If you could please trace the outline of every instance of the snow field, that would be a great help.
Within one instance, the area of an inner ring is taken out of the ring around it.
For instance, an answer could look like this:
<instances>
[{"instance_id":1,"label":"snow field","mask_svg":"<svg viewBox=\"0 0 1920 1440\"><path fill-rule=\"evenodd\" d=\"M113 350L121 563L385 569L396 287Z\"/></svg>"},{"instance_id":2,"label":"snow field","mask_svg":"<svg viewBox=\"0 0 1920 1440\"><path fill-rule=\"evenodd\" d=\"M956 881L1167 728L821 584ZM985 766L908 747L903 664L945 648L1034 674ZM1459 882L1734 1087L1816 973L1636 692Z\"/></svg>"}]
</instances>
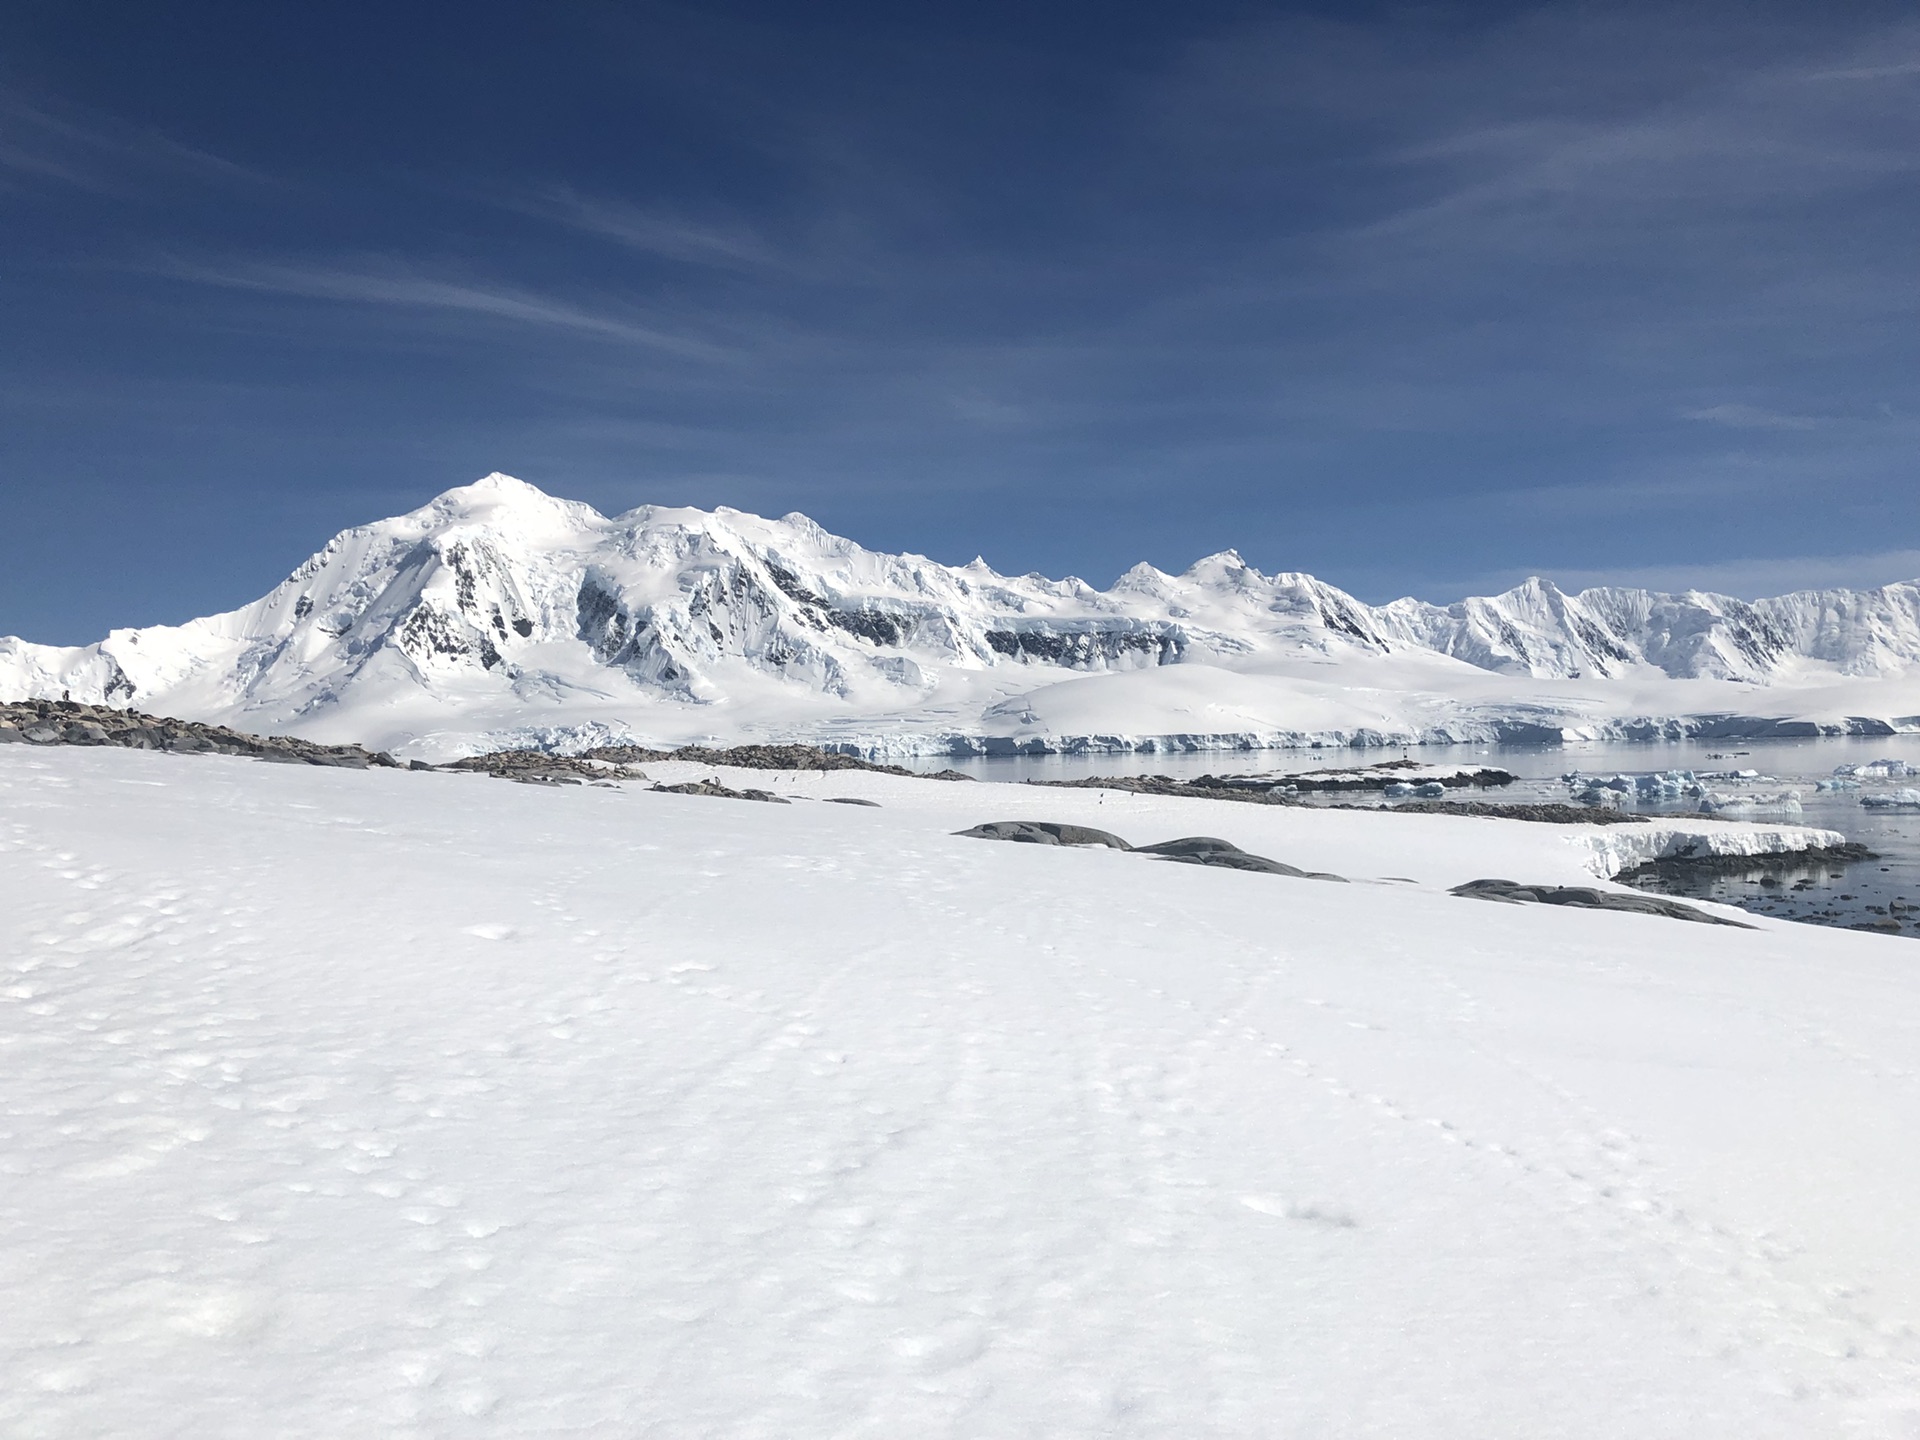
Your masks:
<instances>
[{"instance_id":1,"label":"snow field","mask_svg":"<svg viewBox=\"0 0 1920 1440\"><path fill-rule=\"evenodd\" d=\"M1907 1435L1920 1428L1920 1255L1912 1195L1920 995L1905 942L1755 920L1751 933L1601 912L1487 905L1438 892L1475 875L1591 884L1592 846L1558 828L842 774L756 777L780 794L866 795L884 808L750 802L125 752L7 748L0 773L0 1430L11 1436L222 1436ZM1201 832L1357 881L1344 886L1174 865L1133 855L959 840L950 829L1020 815L1097 823L1137 842ZM712 768L648 766L669 782Z\"/></svg>"}]
</instances>

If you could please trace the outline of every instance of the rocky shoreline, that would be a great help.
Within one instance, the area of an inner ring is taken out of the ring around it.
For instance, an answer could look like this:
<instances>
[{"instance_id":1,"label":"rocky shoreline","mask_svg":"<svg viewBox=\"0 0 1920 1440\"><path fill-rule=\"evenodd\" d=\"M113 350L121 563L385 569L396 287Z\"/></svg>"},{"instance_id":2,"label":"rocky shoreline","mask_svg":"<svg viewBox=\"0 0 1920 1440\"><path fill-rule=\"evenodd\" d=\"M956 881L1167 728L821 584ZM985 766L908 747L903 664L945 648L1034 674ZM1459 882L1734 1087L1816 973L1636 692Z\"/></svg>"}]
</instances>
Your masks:
<instances>
[{"instance_id":1,"label":"rocky shoreline","mask_svg":"<svg viewBox=\"0 0 1920 1440\"><path fill-rule=\"evenodd\" d=\"M1558 802L1511 802L1411 800L1383 806L1373 806L1336 803L1315 808L1378 811L1397 813L1460 815L1554 824L1611 825L1650 823L1653 817L1609 808L1583 806ZM1717 817L1687 816L1689 820Z\"/></svg>"},{"instance_id":2,"label":"rocky shoreline","mask_svg":"<svg viewBox=\"0 0 1920 1440\"><path fill-rule=\"evenodd\" d=\"M628 745L602 746L566 755L531 749L498 751L431 766L415 766L448 771L479 771L493 776L536 783L570 777L585 780L640 778L632 768L645 763L688 762L726 768L804 772L861 771L913 778L960 781L973 778L950 769L930 774L799 744L750 744L724 748L688 746L667 750Z\"/></svg>"},{"instance_id":3,"label":"rocky shoreline","mask_svg":"<svg viewBox=\"0 0 1920 1440\"><path fill-rule=\"evenodd\" d=\"M635 767L644 762L683 761L728 768L797 771L864 771L905 777L956 781L973 779L952 769L930 774L799 744L753 744L724 748L689 746L668 750L609 745L567 756L536 750L501 751L437 765L419 761L401 762L389 754L357 745L326 745L292 736L251 734L226 727L71 701L0 702L0 744L106 746L187 754L215 754L347 768L391 768L418 771L468 771L532 783L642 779Z\"/></svg>"},{"instance_id":4,"label":"rocky shoreline","mask_svg":"<svg viewBox=\"0 0 1920 1440\"><path fill-rule=\"evenodd\" d=\"M1209 798L1243 800L1255 803L1284 804L1304 794L1353 791L1408 793L1415 785L1433 791L1470 788L1495 788L1512 784L1518 777L1506 770L1492 767L1449 770L1402 758L1363 767L1349 767L1283 774L1205 775L1182 781L1163 775L1088 777L1071 780L1031 780L1025 783L1063 788L1110 788L1146 794L1200 795Z\"/></svg>"},{"instance_id":5,"label":"rocky shoreline","mask_svg":"<svg viewBox=\"0 0 1920 1440\"><path fill-rule=\"evenodd\" d=\"M185 754L236 755L283 763L302 763L343 768L403 768L392 756L357 745L325 745L289 736L258 736L224 727L63 700L0 703L0 743L43 745L110 746Z\"/></svg>"},{"instance_id":6,"label":"rocky shoreline","mask_svg":"<svg viewBox=\"0 0 1920 1440\"><path fill-rule=\"evenodd\" d=\"M1284 806L1299 805L1302 793L1364 790L1382 793L1412 762L1394 761L1366 771L1312 772L1307 776L1287 776L1288 781L1323 779L1334 783L1312 783L1285 788L1266 778L1202 776L1183 781L1162 775L1091 777L1069 780L1029 780L1023 783L1037 786L1108 789L1141 794ZM1620 810L1552 802L1530 803L1429 799L1405 799L1386 806L1331 802L1314 808L1469 816L1557 824L1619 825L1648 823L1650 817ZM1429 781L1451 789L1509 784L1515 777L1504 771L1482 770Z\"/></svg>"}]
</instances>

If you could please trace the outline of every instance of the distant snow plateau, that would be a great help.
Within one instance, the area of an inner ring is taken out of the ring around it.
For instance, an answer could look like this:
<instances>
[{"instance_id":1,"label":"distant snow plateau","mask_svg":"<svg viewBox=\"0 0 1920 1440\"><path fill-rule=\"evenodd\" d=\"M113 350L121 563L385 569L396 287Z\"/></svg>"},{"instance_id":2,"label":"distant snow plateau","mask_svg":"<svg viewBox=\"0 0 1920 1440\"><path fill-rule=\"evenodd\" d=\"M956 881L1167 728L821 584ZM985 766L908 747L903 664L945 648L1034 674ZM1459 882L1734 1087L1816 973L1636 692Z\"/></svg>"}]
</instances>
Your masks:
<instances>
[{"instance_id":1,"label":"distant snow plateau","mask_svg":"<svg viewBox=\"0 0 1920 1440\"><path fill-rule=\"evenodd\" d=\"M1671 595L1608 586L1567 595L1545 580L1442 607L1407 598L1372 607L1305 573L1262 574L1227 550L1173 576L1139 564L1108 588L865 550L805 518L645 506L612 518L496 473L401 516L342 532L268 595L240 609L174 626L116 630L97 644L65 648L0 637L0 699L71 698L329 742L356 741L412 757L439 758L514 745L566 749L616 741L799 740L870 756L1214 749L1699 736L1727 738L1920 732L1920 583L1804 592L1752 602L1700 591Z\"/></svg>"}]
</instances>

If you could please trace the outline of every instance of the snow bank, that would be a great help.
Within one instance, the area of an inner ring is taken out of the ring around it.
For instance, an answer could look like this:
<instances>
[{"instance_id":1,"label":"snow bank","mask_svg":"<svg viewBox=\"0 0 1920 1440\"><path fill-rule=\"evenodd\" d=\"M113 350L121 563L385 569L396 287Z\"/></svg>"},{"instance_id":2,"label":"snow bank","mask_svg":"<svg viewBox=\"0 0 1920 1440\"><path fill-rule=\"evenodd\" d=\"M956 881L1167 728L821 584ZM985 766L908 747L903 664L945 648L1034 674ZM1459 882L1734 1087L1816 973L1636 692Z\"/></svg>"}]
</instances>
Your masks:
<instances>
[{"instance_id":1,"label":"snow bank","mask_svg":"<svg viewBox=\"0 0 1920 1440\"><path fill-rule=\"evenodd\" d=\"M7 1302L0 1310L0 1431L18 1437L696 1435L1611 1437L1899 1436L1920 1419L1920 1212L1912 1204L1920 1092L1909 1079L1920 1004L1910 942L1752 920L1754 931L1451 898L1439 887L1478 875L1578 884L1596 837L1563 827L837 774L753 773L785 807L591 786L553 790L465 775L337 771L127 752L3 747L0 766L0 1033ZM968 823L1026 816L1097 825L1138 841L1206 833L1355 883L1336 885L952 836ZM1715 844L1788 833L1724 824ZM1635 845L1660 827L1617 826L1604 839Z\"/></svg>"}]
</instances>

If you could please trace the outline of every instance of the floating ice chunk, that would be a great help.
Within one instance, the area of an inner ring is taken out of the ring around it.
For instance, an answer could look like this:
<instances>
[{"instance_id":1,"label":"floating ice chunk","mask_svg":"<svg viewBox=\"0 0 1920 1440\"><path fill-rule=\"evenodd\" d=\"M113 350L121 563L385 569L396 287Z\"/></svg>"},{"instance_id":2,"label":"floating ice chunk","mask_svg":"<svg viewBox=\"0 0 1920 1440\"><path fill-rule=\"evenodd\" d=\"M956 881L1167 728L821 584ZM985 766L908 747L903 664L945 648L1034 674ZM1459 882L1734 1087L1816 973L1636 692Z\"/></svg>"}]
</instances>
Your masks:
<instances>
[{"instance_id":1,"label":"floating ice chunk","mask_svg":"<svg viewBox=\"0 0 1920 1440\"><path fill-rule=\"evenodd\" d=\"M1655 772L1616 774L1610 777L1588 776L1573 771L1560 777L1574 800L1590 804L1606 804L1624 800L1653 803L1702 798L1709 793L1708 781L1743 785L1772 779L1751 768L1702 775L1686 768Z\"/></svg>"},{"instance_id":2,"label":"floating ice chunk","mask_svg":"<svg viewBox=\"0 0 1920 1440\"><path fill-rule=\"evenodd\" d=\"M1637 795L1643 799L1666 800L1698 796L1704 793L1704 787L1691 770L1674 770L1634 776L1633 783Z\"/></svg>"},{"instance_id":3,"label":"floating ice chunk","mask_svg":"<svg viewBox=\"0 0 1920 1440\"><path fill-rule=\"evenodd\" d=\"M1723 795L1710 792L1702 795L1699 804L1699 811L1704 814L1741 815L1799 816L1802 812L1801 794L1797 790L1772 793L1758 793Z\"/></svg>"},{"instance_id":4,"label":"floating ice chunk","mask_svg":"<svg viewBox=\"0 0 1920 1440\"><path fill-rule=\"evenodd\" d=\"M1383 792L1387 797L1394 798L1406 797L1414 794L1415 788L1411 783L1400 781L1388 783Z\"/></svg>"},{"instance_id":5,"label":"floating ice chunk","mask_svg":"<svg viewBox=\"0 0 1920 1440\"><path fill-rule=\"evenodd\" d=\"M1561 776L1562 782L1568 787L1570 799L1585 804L1615 807L1633 794L1633 782L1623 774L1610 777L1584 775L1576 771Z\"/></svg>"},{"instance_id":6,"label":"floating ice chunk","mask_svg":"<svg viewBox=\"0 0 1920 1440\"><path fill-rule=\"evenodd\" d=\"M1896 790L1861 796L1860 803L1863 807L1877 809L1911 809L1920 810L1920 789L1905 788Z\"/></svg>"},{"instance_id":7,"label":"floating ice chunk","mask_svg":"<svg viewBox=\"0 0 1920 1440\"><path fill-rule=\"evenodd\" d=\"M1864 780L1871 779L1896 779L1920 774L1920 766L1899 759L1883 758L1874 761L1855 764L1845 764L1835 767L1833 775Z\"/></svg>"},{"instance_id":8,"label":"floating ice chunk","mask_svg":"<svg viewBox=\"0 0 1920 1440\"><path fill-rule=\"evenodd\" d=\"M1836 776L1829 779L1824 779L1816 782L1816 789L1820 791L1857 791L1861 788L1858 780L1848 776Z\"/></svg>"}]
</instances>

